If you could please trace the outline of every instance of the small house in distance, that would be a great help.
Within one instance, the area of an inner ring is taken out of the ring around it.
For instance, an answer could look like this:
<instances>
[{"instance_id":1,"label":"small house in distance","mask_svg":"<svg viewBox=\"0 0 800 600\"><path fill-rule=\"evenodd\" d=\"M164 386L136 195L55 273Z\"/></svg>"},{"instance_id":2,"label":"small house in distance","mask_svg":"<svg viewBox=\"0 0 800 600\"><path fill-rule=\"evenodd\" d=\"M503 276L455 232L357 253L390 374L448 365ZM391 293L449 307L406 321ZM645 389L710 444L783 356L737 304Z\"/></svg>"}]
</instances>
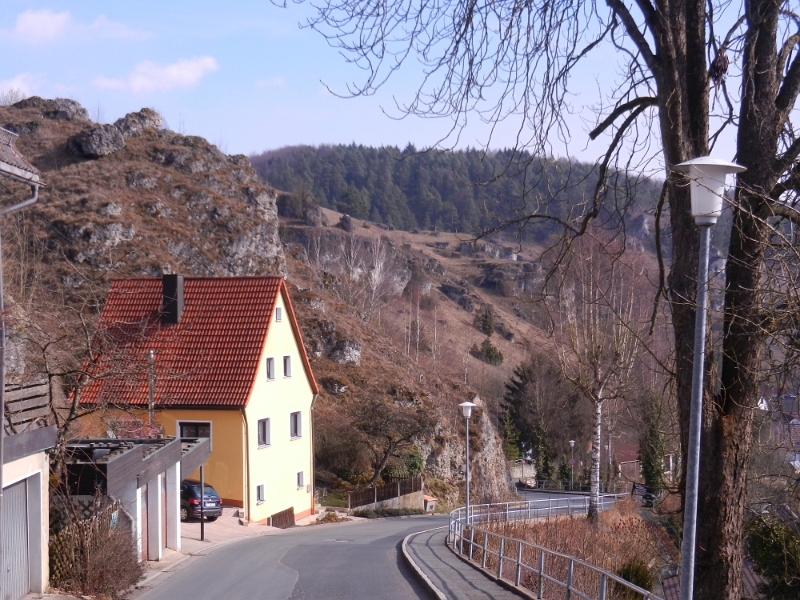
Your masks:
<instances>
[{"instance_id":1,"label":"small house in distance","mask_svg":"<svg viewBox=\"0 0 800 600\"><path fill-rule=\"evenodd\" d=\"M155 421L162 426L165 434L183 438L209 438L210 455L205 467L205 482L215 488L225 504L241 507L248 521L285 524L313 513L313 466L311 408L318 392L283 278L277 277L221 277L195 278L164 274L162 278L122 279L112 283L97 331L95 362L89 370L89 384L81 392L81 403L108 406L104 413L108 423L130 414L146 418L151 402Z\"/></svg>"}]
</instances>

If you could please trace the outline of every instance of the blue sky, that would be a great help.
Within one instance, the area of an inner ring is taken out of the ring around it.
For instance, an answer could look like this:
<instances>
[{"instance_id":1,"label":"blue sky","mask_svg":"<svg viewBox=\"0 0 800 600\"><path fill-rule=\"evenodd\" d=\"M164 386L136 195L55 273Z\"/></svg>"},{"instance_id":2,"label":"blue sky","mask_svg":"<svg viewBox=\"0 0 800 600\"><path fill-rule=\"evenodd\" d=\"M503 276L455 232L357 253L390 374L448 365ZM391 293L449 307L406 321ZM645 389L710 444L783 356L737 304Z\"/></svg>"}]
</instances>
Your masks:
<instances>
[{"instance_id":1,"label":"blue sky","mask_svg":"<svg viewBox=\"0 0 800 600\"><path fill-rule=\"evenodd\" d=\"M0 22L0 90L15 86L29 95L73 98L86 107L94 119L109 123L131 111L150 106L161 112L172 130L205 137L228 153L249 153L296 144L352 143L403 146L409 141L421 148L435 142L447 129L448 122L425 119L392 120L382 112L393 108L393 94L405 99L415 87L415 72L402 73L376 96L343 100L329 93L321 81L342 92L347 82L360 79L359 71L347 63L318 33L297 27L308 6L276 7L267 0L185 1L102 2L98 0L36 3L4 0ZM568 148L556 142L552 153L593 160L603 151L603 140L587 145L586 127L577 114L572 121L573 139ZM486 139L487 129L476 125L469 128L458 146L480 146ZM586 104L594 102L594 79L605 74L586 72ZM512 145L513 132L501 130L492 147ZM579 112L584 99L575 96L572 103Z\"/></svg>"}]
</instances>

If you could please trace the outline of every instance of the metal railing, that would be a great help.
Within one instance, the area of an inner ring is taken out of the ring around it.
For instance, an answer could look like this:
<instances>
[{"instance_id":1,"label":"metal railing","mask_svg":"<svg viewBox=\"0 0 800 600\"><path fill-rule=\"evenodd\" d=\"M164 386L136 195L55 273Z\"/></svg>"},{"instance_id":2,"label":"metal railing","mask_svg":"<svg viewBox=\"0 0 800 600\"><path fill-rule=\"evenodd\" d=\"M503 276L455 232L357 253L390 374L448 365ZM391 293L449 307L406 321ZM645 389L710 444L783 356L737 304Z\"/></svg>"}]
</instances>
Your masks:
<instances>
[{"instance_id":1,"label":"metal railing","mask_svg":"<svg viewBox=\"0 0 800 600\"><path fill-rule=\"evenodd\" d=\"M661 600L658 596L629 582L617 575L573 556L551 550L542 546L489 531L478 526L482 523L503 522L580 514L586 514L588 507L589 497L565 498L470 506L468 515L463 507L450 512L448 541L454 551L494 573L497 577L532 591L537 598L556 599L559 592L565 600L576 598L587 600L609 600L614 597ZM620 495L605 495L601 497L600 511L611 507Z\"/></svg>"},{"instance_id":2,"label":"metal railing","mask_svg":"<svg viewBox=\"0 0 800 600\"><path fill-rule=\"evenodd\" d=\"M535 480L535 486L530 485L528 489L536 489L558 491L590 492L590 485L582 482L574 482L554 480ZM600 493L605 494L621 494L630 490L631 482L625 480L621 481L616 480L611 482L600 482ZM526 479L521 481L526 484Z\"/></svg>"}]
</instances>

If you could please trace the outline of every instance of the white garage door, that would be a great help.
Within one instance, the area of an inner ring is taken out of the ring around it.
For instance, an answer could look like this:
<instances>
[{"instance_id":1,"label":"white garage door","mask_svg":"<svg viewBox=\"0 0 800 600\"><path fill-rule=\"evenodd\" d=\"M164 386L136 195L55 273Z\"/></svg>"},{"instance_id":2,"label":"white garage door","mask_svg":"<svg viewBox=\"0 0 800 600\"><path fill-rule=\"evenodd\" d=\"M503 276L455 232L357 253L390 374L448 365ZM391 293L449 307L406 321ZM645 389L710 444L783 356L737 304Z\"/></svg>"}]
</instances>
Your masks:
<instances>
[{"instance_id":1,"label":"white garage door","mask_svg":"<svg viewBox=\"0 0 800 600\"><path fill-rule=\"evenodd\" d=\"M18 600L29 592L30 584L28 546L27 481L24 480L3 489L2 521L4 526L2 543L4 564L2 571L2 600Z\"/></svg>"}]
</instances>

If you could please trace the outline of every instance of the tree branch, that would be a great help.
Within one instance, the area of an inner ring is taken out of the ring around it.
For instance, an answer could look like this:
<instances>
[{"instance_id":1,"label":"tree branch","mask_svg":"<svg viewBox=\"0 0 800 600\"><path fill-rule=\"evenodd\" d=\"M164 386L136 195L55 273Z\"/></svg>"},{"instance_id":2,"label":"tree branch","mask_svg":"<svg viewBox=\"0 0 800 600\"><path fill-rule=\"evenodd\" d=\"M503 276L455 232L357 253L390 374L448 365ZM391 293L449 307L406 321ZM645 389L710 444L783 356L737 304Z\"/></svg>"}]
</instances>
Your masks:
<instances>
[{"instance_id":1,"label":"tree branch","mask_svg":"<svg viewBox=\"0 0 800 600\"><path fill-rule=\"evenodd\" d=\"M606 129L622 114L639 106L647 107L657 105L657 99L653 97L640 97L623 104L614 109L610 115L605 119L594 129L589 134L590 139L594 140Z\"/></svg>"},{"instance_id":2,"label":"tree branch","mask_svg":"<svg viewBox=\"0 0 800 600\"><path fill-rule=\"evenodd\" d=\"M654 54L643 34L638 27L633 17L621 0L606 0L606 3L621 20L626 31L644 59L647 65L654 74L658 76L660 73L660 69L658 57ZM641 8L642 2L638 2ZM649 18L647 22L651 22Z\"/></svg>"}]
</instances>

